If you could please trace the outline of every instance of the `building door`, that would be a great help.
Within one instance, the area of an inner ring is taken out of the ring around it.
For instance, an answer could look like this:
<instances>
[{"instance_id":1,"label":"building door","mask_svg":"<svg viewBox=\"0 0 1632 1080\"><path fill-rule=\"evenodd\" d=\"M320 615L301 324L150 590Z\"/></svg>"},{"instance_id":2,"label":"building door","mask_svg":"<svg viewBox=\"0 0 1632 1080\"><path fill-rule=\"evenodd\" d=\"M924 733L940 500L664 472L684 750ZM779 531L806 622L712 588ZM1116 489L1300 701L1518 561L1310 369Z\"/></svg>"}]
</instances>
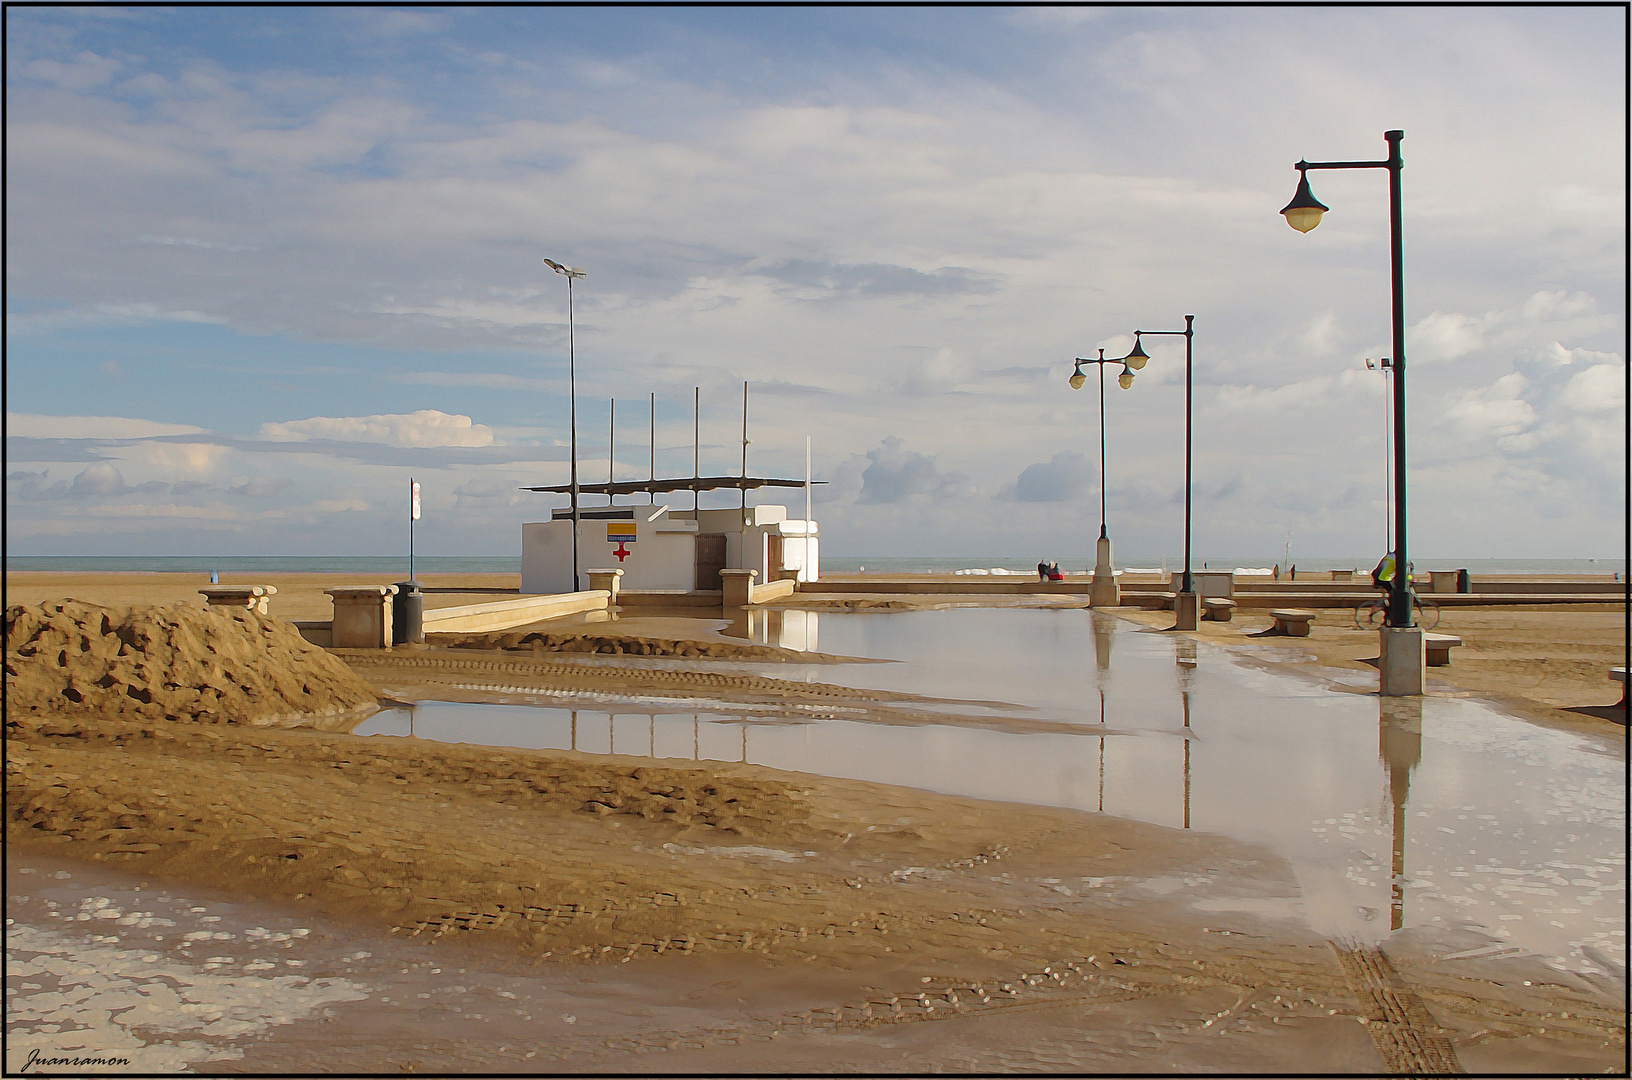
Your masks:
<instances>
[{"instance_id":1,"label":"building door","mask_svg":"<svg viewBox=\"0 0 1632 1080\"><path fill-rule=\"evenodd\" d=\"M726 536L722 534L698 534L695 539L695 581L694 588L700 590L717 590L723 588L719 572L726 567Z\"/></svg>"},{"instance_id":2,"label":"building door","mask_svg":"<svg viewBox=\"0 0 1632 1080\"><path fill-rule=\"evenodd\" d=\"M780 534L770 533L766 535L767 549L766 567L767 581L774 581L779 579L779 572L784 566L784 539Z\"/></svg>"}]
</instances>

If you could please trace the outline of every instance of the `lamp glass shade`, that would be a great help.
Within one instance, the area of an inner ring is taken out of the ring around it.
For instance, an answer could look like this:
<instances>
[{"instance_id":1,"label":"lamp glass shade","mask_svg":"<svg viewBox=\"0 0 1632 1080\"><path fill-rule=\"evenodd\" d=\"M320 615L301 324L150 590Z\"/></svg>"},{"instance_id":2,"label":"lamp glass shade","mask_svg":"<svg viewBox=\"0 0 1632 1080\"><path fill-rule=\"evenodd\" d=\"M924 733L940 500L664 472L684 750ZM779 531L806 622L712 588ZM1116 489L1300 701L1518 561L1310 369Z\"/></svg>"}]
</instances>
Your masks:
<instances>
[{"instance_id":1,"label":"lamp glass shade","mask_svg":"<svg viewBox=\"0 0 1632 1080\"><path fill-rule=\"evenodd\" d=\"M1137 338L1133 349L1122 361L1126 367L1135 371L1143 369L1149 358L1147 354L1143 349L1141 339Z\"/></svg>"},{"instance_id":2,"label":"lamp glass shade","mask_svg":"<svg viewBox=\"0 0 1632 1080\"><path fill-rule=\"evenodd\" d=\"M1118 376L1118 382L1120 387L1125 390L1130 389L1134 381L1134 374L1126 369Z\"/></svg>"},{"instance_id":3,"label":"lamp glass shade","mask_svg":"<svg viewBox=\"0 0 1632 1080\"><path fill-rule=\"evenodd\" d=\"M1085 376L1079 368L1069 379L1069 383L1072 389L1080 389L1085 381Z\"/></svg>"},{"instance_id":4,"label":"lamp glass shade","mask_svg":"<svg viewBox=\"0 0 1632 1080\"><path fill-rule=\"evenodd\" d=\"M1292 200L1280 213L1284 216L1291 227L1300 232L1306 233L1316 227L1320 222L1324 213L1329 209L1312 195L1306 173L1300 173L1300 182Z\"/></svg>"}]
</instances>

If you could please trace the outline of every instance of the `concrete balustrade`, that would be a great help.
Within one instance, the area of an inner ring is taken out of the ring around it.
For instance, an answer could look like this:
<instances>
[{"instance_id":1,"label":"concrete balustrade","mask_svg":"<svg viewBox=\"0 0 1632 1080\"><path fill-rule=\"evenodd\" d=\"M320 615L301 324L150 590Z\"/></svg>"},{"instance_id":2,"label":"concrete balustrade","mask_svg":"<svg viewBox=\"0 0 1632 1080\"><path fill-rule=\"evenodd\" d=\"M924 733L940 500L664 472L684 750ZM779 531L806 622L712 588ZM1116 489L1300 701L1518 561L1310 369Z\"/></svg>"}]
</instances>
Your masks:
<instances>
[{"instance_id":1,"label":"concrete balustrade","mask_svg":"<svg viewBox=\"0 0 1632 1080\"><path fill-rule=\"evenodd\" d=\"M589 585L591 591L607 591L610 596L610 604L618 604L622 577L625 572L620 568L588 569Z\"/></svg>"},{"instance_id":2,"label":"concrete balustrade","mask_svg":"<svg viewBox=\"0 0 1632 1080\"><path fill-rule=\"evenodd\" d=\"M330 646L336 648L378 649L391 647L393 627L393 598L397 591L396 585L340 587L324 590L333 600L334 613L330 629Z\"/></svg>"},{"instance_id":3,"label":"concrete balustrade","mask_svg":"<svg viewBox=\"0 0 1632 1080\"><path fill-rule=\"evenodd\" d=\"M522 597L517 599L451 607L428 609L423 614L424 634L475 633L507 629L576 613L606 609L611 601L612 592L601 588L571 593Z\"/></svg>"},{"instance_id":4,"label":"concrete balustrade","mask_svg":"<svg viewBox=\"0 0 1632 1080\"><path fill-rule=\"evenodd\" d=\"M206 607L223 607L246 608L262 615L267 614L269 598L277 593L276 586L213 586L199 591L206 599Z\"/></svg>"},{"instance_id":5,"label":"concrete balustrade","mask_svg":"<svg viewBox=\"0 0 1632 1080\"><path fill-rule=\"evenodd\" d=\"M731 610L750 605L753 601L753 584L757 574L756 569L723 569L719 571L722 584L722 609Z\"/></svg>"}]
</instances>

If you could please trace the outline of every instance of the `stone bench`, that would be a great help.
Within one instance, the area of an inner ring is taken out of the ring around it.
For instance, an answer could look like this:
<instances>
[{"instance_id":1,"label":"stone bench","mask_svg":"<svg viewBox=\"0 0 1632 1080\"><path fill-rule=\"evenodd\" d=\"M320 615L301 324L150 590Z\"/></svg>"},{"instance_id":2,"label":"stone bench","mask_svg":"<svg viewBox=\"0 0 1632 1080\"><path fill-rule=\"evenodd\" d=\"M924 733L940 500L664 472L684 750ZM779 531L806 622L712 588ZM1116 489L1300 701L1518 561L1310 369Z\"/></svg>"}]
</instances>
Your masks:
<instances>
[{"instance_id":1,"label":"stone bench","mask_svg":"<svg viewBox=\"0 0 1632 1080\"><path fill-rule=\"evenodd\" d=\"M1450 649L1463 645L1462 639L1455 635L1424 633L1426 665L1431 666L1448 666L1450 662Z\"/></svg>"},{"instance_id":2,"label":"stone bench","mask_svg":"<svg viewBox=\"0 0 1632 1080\"><path fill-rule=\"evenodd\" d=\"M1316 612L1302 609L1272 609L1270 613L1275 621L1270 633L1292 636L1310 636L1310 625L1317 617Z\"/></svg>"},{"instance_id":3,"label":"stone bench","mask_svg":"<svg viewBox=\"0 0 1632 1080\"><path fill-rule=\"evenodd\" d=\"M1238 603L1232 599L1211 597L1202 599L1204 610L1203 618L1223 622L1230 622Z\"/></svg>"},{"instance_id":4,"label":"stone bench","mask_svg":"<svg viewBox=\"0 0 1632 1080\"><path fill-rule=\"evenodd\" d=\"M1173 592L1159 591L1151 593L1124 593L1121 599L1123 603L1132 606L1137 606L1144 610L1172 610L1177 598L1177 594Z\"/></svg>"},{"instance_id":5,"label":"stone bench","mask_svg":"<svg viewBox=\"0 0 1632 1080\"><path fill-rule=\"evenodd\" d=\"M262 615L268 614L268 599L278 591L275 586L221 586L217 585L198 591L206 597L206 607L218 606L248 609Z\"/></svg>"}]
</instances>

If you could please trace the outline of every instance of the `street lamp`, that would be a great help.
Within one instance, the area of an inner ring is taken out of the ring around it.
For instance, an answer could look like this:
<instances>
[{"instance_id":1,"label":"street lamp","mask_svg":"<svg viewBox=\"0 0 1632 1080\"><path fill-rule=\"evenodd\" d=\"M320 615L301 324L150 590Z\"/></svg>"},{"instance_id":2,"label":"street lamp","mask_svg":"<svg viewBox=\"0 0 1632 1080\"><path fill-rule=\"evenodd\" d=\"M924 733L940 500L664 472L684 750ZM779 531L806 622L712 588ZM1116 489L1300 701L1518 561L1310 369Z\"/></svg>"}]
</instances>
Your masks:
<instances>
[{"instance_id":1,"label":"street lamp","mask_svg":"<svg viewBox=\"0 0 1632 1080\"><path fill-rule=\"evenodd\" d=\"M1194 587L1191 565L1191 531L1193 432L1193 315L1185 315L1185 329L1169 331L1136 330L1133 350L1122 361L1135 371L1142 369L1149 358L1142 345L1142 336L1183 336L1186 342L1186 443L1184 533L1184 568L1181 588L1175 605L1176 621L1174 630L1196 630L1199 624L1200 605Z\"/></svg>"},{"instance_id":2,"label":"street lamp","mask_svg":"<svg viewBox=\"0 0 1632 1080\"><path fill-rule=\"evenodd\" d=\"M1327 208L1312 196L1307 177L1308 170L1349 169L1386 169L1389 174L1392 293L1392 344L1395 520L1393 550L1395 567L1390 586L1383 650L1381 692L1386 695L1422 693L1422 661L1415 663L1415 674L1388 662L1388 630L1416 629L1408 568L1406 503L1405 372L1401 198L1402 159L1400 149L1404 131L1392 130L1383 133L1390 152L1385 160L1317 162L1299 161L1294 165L1301 177L1293 200L1281 211L1291 227L1305 234L1317 226ZM1421 645L1416 639L1398 642L1405 649L1395 657L1408 656L1413 645L1420 657Z\"/></svg>"},{"instance_id":3,"label":"street lamp","mask_svg":"<svg viewBox=\"0 0 1632 1080\"><path fill-rule=\"evenodd\" d=\"M1134 377L1132 367L1124 360L1107 359L1102 347L1097 358L1076 358L1074 372L1068 381L1073 390L1080 389L1085 382L1082 364L1095 364L1099 366L1099 389L1101 449L1101 487L1102 501L1101 530L1096 546L1096 561L1090 597L1091 606L1118 606L1120 601L1119 588L1116 582L1110 542L1108 538L1106 519L1106 449L1104 395L1104 365L1108 363L1123 363L1123 370L1118 377L1119 386L1125 390L1131 388Z\"/></svg>"},{"instance_id":4,"label":"street lamp","mask_svg":"<svg viewBox=\"0 0 1632 1080\"><path fill-rule=\"evenodd\" d=\"M587 276L585 271L558 263L546 257L543 262L556 273L566 277L569 287L569 410L570 470L573 570L573 592L580 590L579 526L579 492L577 470L575 377L575 325L573 309L573 281Z\"/></svg>"}]
</instances>

